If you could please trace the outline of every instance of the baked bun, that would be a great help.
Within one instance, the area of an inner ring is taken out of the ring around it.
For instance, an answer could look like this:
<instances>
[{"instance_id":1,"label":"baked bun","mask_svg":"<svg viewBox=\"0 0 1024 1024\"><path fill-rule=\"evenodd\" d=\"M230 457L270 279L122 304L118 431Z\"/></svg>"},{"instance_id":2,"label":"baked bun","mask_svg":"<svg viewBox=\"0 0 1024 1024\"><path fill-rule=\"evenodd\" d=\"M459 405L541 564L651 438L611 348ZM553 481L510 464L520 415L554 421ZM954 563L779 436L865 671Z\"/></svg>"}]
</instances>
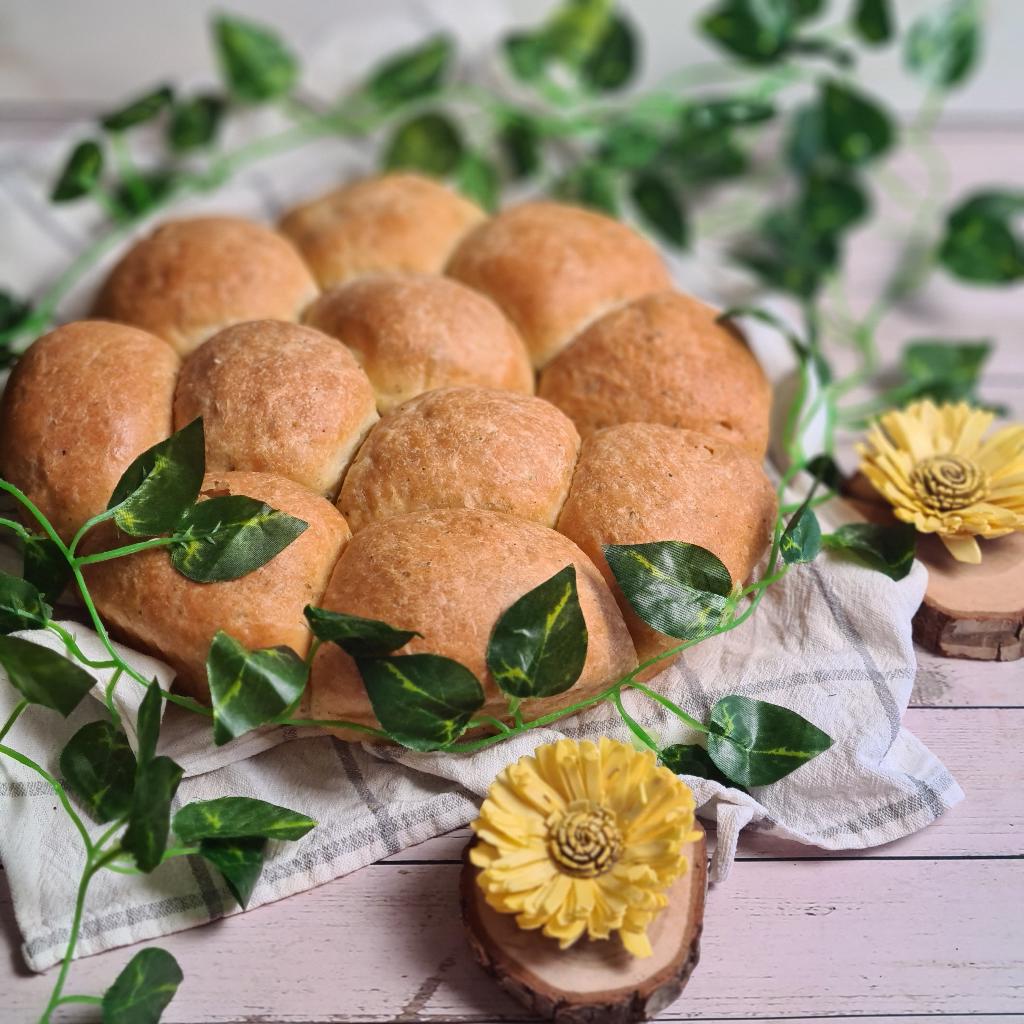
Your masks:
<instances>
[{"instance_id":1,"label":"baked bun","mask_svg":"<svg viewBox=\"0 0 1024 1024\"><path fill-rule=\"evenodd\" d=\"M303 321L344 342L354 353L374 385L379 410L384 414L418 394L443 386L472 385L532 393L535 385L526 349L512 325L489 299L454 281L434 275L403 274L370 276L325 293L309 308Z\"/></svg>"},{"instance_id":2,"label":"baked bun","mask_svg":"<svg viewBox=\"0 0 1024 1024\"><path fill-rule=\"evenodd\" d=\"M424 393L388 415L372 430L345 479L338 504L354 533L373 522L412 511L447 508L488 509L552 528L567 495L579 448L579 437L571 422L555 407L535 397L503 391L474 388L447 388Z\"/></svg>"},{"instance_id":3,"label":"baked bun","mask_svg":"<svg viewBox=\"0 0 1024 1024\"><path fill-rule=\"evenodd\" d=\"M363 274L392 271L440 272L453 248L468 230L487 216L478 206L431 179L411 173L397 173L358 180L294 208L282 218L279 229L295 243L323 288L333 287Z\"/></svg>"},{"instance_id":4,"label":"baked bun","mask_svg":"<svg viewBox=\"0 0 1024 1024\"><path fill-rule=\"evenodd\" d=\"M337 494L342 475L377 416L373 388L351 353L335 340L311 328L281 321L263 320L234 325L218 333L186 359L177 386L174 408L176 430L203 416L206 439L207 469L215 471L245 470L280 474L332 499Z\"/></svg>"},{"instance_id":5,"label":"baked bun","mask_svg":"<svg viewBox=\"0 0 1024 1024\"><path fill-rule=\"evenodd\" d=\"M635 614L618 587L603 554L603 545L673 540L697 544L713 552L724 563L735 584L746 581L768 546L776 515L776 494L760 463L745 450L709 435L653 424L628 424L604 429L584 441L570 492L556 528L576 543L596 563L618 599L641 661L680 643L651 629ZM653 671L660 671L669 662L662 662Z\"/></svg>"},{"instance_id":6,"label":"baked bun","mask_svg":"<svg viewBox=\"0 0 1024 1024\"><path fill-rule=\"evenodd\" d=\"M329 502L287 479L266 474L241 472L206 475L202 491L206 497L227 494L247 495L306 522L309 528L268 563L238 580L214 583L195 583L176 572L165 549L152 549L86 567L87 582L100 614L116 636L165 660L177 672L176 688L206 703L210 699L204 666L213 637L221 628L250 649L284 644L305 657L312 639L302 612L306 605L318 603L350 533L341 515Z\"/></svg>"},{"instance_id":7,"label":"baked bun","mask_svg":"<svg viewBox=\"0 0 1024 1024\"><path fill-rule=\"evenodd\" d=\"M538 393L567 413L584 438L601 428L631 422L653 422L695 430L721 437L763 458L768 442L771 396L770 385L755 358L734 328L716 321L717 310L680 292L668 291L643 297L608 313L590 325L543 370Z\"/></svg>"},{"instance_id":8,"label":"baked bun","mask_svg":"<svg viewBox=\"0 0 1024 1024\"><path fill-rule=\"evenodd\" d=\"M106 509L110 496L124 471L138 455L170 435L174 387L179 365L178 357L161 339L133 327L101 321L78 321L60 327L36 341L14 367L0 405L0 474L29 495L65 541L88 519Z\"/></svg>"},{"instance_id":9,"label":"baked bun","mask_svg":"<svg viewBox=\"0 0 1024 1024\"><path fill-rule=\"evenodd\" d=\"M424 636L414 638L397 653L437 653L457 660L476 674L487 697L481 713L507 718L507 702L486 669L486 648L496 621L517 599L571 563L576 566L578 593L590 637L584 672L573 688L555 697L524 701L524 713L528 719L594 694L631 669L636 663L632 643L614 599L590 560L566 538L544 527L491 512L471 510L442 510L410 514L374 524L353 537L334 572L322 603L328 609L386 621L397 628L418 630ZM324 644L315 655L312 673L312 715L319 719L344 719L368 725L375 722L361 678L352 659L334 644Z\"/></svg>"},{"instance_id":10,"label":"baked bun","mask_svg":"<svg viewBox=\"0 0 1024 1024\"><path fill-rule=\"evenodd\" d=\"M516 325L537 367L545 365L589 322L620 303L670 287L667 271L657 250L639 234L616 220L587 210L550 202L530 202L505 210L470 233L451 256L446 273L491 297Z\"/></svg>"},{"instance_id":11,"label":"baked bun","mask_svg":"<svg viewBox=\"0 0 1024 1024\"><path fill-rule=\"evenodd\" d=\"M264 318L295 320L318 292L313 278L289 240L263 225L232 217L203 217L166 222L130 248L110 273L96 300L95 315L139 326L163 338L184 356L221 329L235 323Z\"/></svg>"}]
</instances>

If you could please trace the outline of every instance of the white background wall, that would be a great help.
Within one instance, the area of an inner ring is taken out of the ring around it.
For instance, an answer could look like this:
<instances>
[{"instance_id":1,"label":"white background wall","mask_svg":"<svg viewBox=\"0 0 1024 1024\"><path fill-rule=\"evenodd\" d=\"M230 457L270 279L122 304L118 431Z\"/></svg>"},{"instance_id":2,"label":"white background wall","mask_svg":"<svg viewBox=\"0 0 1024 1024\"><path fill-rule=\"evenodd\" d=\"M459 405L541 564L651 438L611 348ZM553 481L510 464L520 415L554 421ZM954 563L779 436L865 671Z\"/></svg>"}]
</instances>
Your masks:
<instances>
[{"instance_id":1,"label":"white background wall","mask_svg":"<svg viewBox=\"0 0 1024 1024\"><path fill-rule=\"evenodd\" d=\"M469 23L492 18L488 0L327 0L51 0L0 0L0 116L14 116L27 104L74 101L87 110L124 97L126 93L165 78L202 80L212 73L206 25L211 10L228 9L277 24L304 56L317 53L329 60L329 41L344 32L345 24L371 10L378 14L390 7L443 8ZM987 0L986 52L982 72L954 94L946 116L956 124L1024 122L1024 0ZM661 74L714 55L693 30L694 20L711 5L704 0L626 0L625 5L642 28L647 48L647 80L656 80ZM907 111L915 106L920 92L900 69L898 56L891 47L864 61L865 82L899 108ZM538 19L552 6L550 0L496 0L514 19L527 23ZM904 24L941 0L895 0L899 20ZM854 0L830 0L831 20L842 20Z\"/></svg>"}]
</instances>

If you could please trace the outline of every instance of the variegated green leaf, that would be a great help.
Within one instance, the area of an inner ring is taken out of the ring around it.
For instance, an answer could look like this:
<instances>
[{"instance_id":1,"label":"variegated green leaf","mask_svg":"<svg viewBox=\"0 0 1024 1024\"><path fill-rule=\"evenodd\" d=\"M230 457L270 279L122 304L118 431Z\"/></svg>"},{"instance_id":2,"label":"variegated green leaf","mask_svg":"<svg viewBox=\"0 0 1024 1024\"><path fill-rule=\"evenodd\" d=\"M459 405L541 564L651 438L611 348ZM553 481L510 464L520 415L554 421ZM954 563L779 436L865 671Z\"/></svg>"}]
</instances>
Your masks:
<instances>
[{"instance_id":1,"label":"variegated green leaf","mask_svg":"<svg viewBox=\"0 0 1024 1024\"><path fill-rule=\"evenodd\" d=\"M127 815L131 809L136 770L136 760L123 731L114 727L109 721L97 720L86 724L73 735L60 754L60 768L66 784L83 803L93 819L102 824Z\"/></svg>"},{"instance_id":2,"label":"variegated green leaf","mask_svg":"<svg viewBox=\"0 0 1024 1024\"><path fill-rule=\"evenodd\" d=\"M356 659L374 712L383 729L399 743L414 750L427 751L441 748L455 741L467 727L473 715L484 703L484 694L479 682L471 671L454 660L434 654L415 654L402 656Z\"/></svg>"},{"instance_id":3,"label":"variegated green leaf","mask_svg":"<svg viewBox=\"0 0 1024 1024\"><path fill-rule=\"evenodd\" d=\"M371 657L389 654L408 643L411 639L423 635L415 631L397 629L381 621L307 605L303 612L314 635L322 641L335 643L354 657Z\"/></svg>"},{"instance_id":4,"label":"variegated green leaf","mask_svg":"<svg viewBox=\"0 0 1024 1024\"><path fill-rule=\"evenodd\" d=\"M205 470L203 420L197 419L170 437L145 451L132 462L117 484L108 504L108 509L114 509L114 520L120 530L132 536L149 537L173 531L195 502L200 490Z\"/></svg>"},{"instance_id":5,"label":"variegated green leaf","mask_svg":"<svg viewBox=\"0 0 1024 1024\"><path fill-rule=\"evenodd\" d=\"M160 948L146 948L133 957L104 995L102 1001L102 1024L157 1024L164 1010L173 998L183 978L183 974L173 956Z\"/></svg>"},{"instance_id":6,"label":"variegated green leaf","mask_svg":"<svg viewBox=\"0 0 1024 1024\"><path fill-rule=\"evenodd\" d=\"M785 564L799 564L813 561L820 552L822 545L822 535L818 519L810 505L814 494L813 489L806 499L792 516L782 535L780 543L780 552Z\"/></svg>"},{"instance_id":7,"label":"variegated green leaf","mask_svg":"<svg viewBox=\"0 0 1024 1024\"><path fill-rule=\"evenodd\" d=\"M5 634L19 630L39 628L44 628L53 610L37 589L25 579L0 572L0 634Z\"/></svg>"},{"instance_id":8,"label":"variegated green leaf","mask_svg":"<svg viewBox=\"0 0 1024 1024\"><path fill-rule=\"evenodd\" d=\"M160 756L140 765L137 773L128 824L121 840L121 846L133 855L139 870L150 873L160 864L167 845L171 804L183 774L183 769L168 757Z\"/></svg>"},{"instance_id":9,"label":"variegated green leaf","mask_svg":"<svg viewBox=\"0 0 1024 1024\"><path fill-rule=\"evenodd\" d=\"M587 656L588 634L577 591L575 566L569 565L516 601L500 617L491 636L487 652L487 664L492 676L504 692L518 698L544 697L562 693L573 685L581 674Z\"/></svg>"},{"instance_id":10,"label":"variegated green leaf","mask_svg":"<svg viewBox=\"0 0 1024 1024\"><path fill-rule=\"evenodd\" d=\"M56 710L66 717L74 710L95 683L93 677L78 665L54 651L24 639L12 636L0 636L0 666L6 671L9 681L29 702Z\"/></svg>"},{"instance_id":11,"label":"variegated green leaf","mask_svg":"<svg viewBox=\"0 0 1024 1024\"><path fill-rule=\"evenodd\" d=\"M213 709L214 740L219 746L253 729L284 713L297 704L305 688L308 672L305 662L288 647L274 647L251 651L225 632L219 630L211 644L206 665Z\"/></svg>"},{"instance_id":12,"label":"variegated green leaf","mask_svg":"<svg viewBox=\"0 0 1024 1024\"><path fill-rule=\"evenodd\" d=\"M315 826L316 822L305 815L265 801L244 797L224 797L210 800L193 802L181 808L173 818L173 830L182 842L189 844L205 839L217 839L259 837L271 839L293 841L301 838Z\"/></svg>"},{"instance_id":13,"label":"variegated green leaf","mask_svg":"<svg viewBox=\"0 0 1024 1024\"><path fill-rule=\"evenodd\" d=\"M772 784L831 747L832 738L795 712L780 706L739 695L732 695L720 699L712 709L709 722L708 753L718 769L734 782L742 786L758 786Z\"/></svg>"},{"instance_id":14,"label":"variegated green leaf","mask_svg":"<svg viewBox=\"0 0 1024 1024\"><path fill-rule=\"evenodd\" d=\"M239 906L244 909L248 903L262 870L267 839L260 837L249 838L203 839L199 846L199 854L218 869Z\"/></svg>"},{"instance_id":15,"label":"variegated green leaf","mask_svg":"<svg viewBox=\"0 0 1024 1024\"><path fill-rule=\"evenodd\" d=\"M240 495L225 495L210 498L195 505L184 515L176 530L178 537L171 545L171 561L176 570L191 580L204 583L226 581L242 577L267 563L307 529L308 523L276 510L256 499Z\"/></svg>"},{"instance_id":16,"label":"variegated green leaf","mask_svg":"<svg viewBox=\"0 0 1024 1024\"><path fill-rule=\"evenodd\" d=\"M694 639L707 635L717 628L728 614L730 606L729 598L733 584L727 569L715 554L697 545L674 540L631 545L609 545L604 548L606 559L623 593L637 614L651 627L669 636L681 639Z\"/></svg>"}]
</instances>

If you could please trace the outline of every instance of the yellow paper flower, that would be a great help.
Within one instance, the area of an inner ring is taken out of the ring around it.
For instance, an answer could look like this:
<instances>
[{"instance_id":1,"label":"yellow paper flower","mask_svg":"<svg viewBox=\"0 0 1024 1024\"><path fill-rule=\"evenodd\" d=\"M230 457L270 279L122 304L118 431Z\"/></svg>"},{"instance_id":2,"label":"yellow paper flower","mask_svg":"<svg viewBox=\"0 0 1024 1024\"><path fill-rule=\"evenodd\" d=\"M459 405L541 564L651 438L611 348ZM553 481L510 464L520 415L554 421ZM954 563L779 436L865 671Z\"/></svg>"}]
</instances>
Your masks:
<instances>
[{"instance_id":1,"label":"yellow paper flower","mask_svg":"<svg viewBox=\"0 0 1024 1024\"><path fill-rule=\"evenodd\" d=\"M542 747L499 773L472 827L479 838L471 853L471 863L482 869L476 877L489 905L499 912L517 914L517 924L524 929L540 929L566 949L585 933L592 939L606 939L617 930L626 949L638 958L652 954L645 929L667 904L666 889L688 869L684 846L701 835L694 828L694 798L691 790L667 768L659 766L652 751L638 751L624 743L603 738L599 742L562 740Z\"/></svg>"},{"instance_id":2,"label":"yellow paper flower","mask_svg":"<svg viewBox=\"0 0 1024 1024\"><path fill-rule=\"evenodd\" d=\"M1024 425L1010 425L985 438L995 416L963 403L937 406L927 399L881 416L857 450L862 457L861 469L878 492L892 505L897 519L913 524L919 532L936 533L955 559L976 564L982 560L976 537L993 538L1024 529Z\"/></svg>"}]
</instances>

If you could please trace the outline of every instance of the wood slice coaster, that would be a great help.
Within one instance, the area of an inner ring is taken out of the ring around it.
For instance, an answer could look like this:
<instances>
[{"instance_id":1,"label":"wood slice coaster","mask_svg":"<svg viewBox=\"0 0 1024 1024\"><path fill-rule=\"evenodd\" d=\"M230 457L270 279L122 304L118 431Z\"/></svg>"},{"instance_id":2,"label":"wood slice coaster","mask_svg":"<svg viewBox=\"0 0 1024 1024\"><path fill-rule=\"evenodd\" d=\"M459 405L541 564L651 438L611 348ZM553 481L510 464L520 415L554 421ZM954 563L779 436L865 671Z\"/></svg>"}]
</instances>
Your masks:
<instances>
[{"instance_id":1,"label":"wood slice coaster","mask_svg":"<svg viewBox=\"0 0 1024 1024\"><path fill-rule=\"evenodd\" d=\"M678 998L698 961L707 883L706 841L703 834L684 849L691 867L668 891L669 903L647 929L654 955L640 960L629 955L616 938L596 942L584 938L563 952L557 942L536 931L524 931L516 925L514 915L499 913L488 906L475 878L478 870L467 859L472 840L464 852L460 886L463 919L474 958L503 988L533 1012L561 1024L620 1024L651 1019Z\"/></svg>"},{"instance_id":2,"label":"wood slice coaster","mask_svg":"<svg viewBox=\"0 0 1024 1024\"><path fill-rule=\"evenodd\" d=\"M952 557L935 535L919 535L916 556L928 570L929 578L923 602L913 619L914 639L922 646L942 656L978 660L1014 661L1024 657L1024 534L1016 533L997 539L980 541L983 561L977 565L961 563ZM864 476L858 472L846 484L843 503L859 517L873 522L892 523L896 521L890 510Z\"/></svg>"}]
</instances>

